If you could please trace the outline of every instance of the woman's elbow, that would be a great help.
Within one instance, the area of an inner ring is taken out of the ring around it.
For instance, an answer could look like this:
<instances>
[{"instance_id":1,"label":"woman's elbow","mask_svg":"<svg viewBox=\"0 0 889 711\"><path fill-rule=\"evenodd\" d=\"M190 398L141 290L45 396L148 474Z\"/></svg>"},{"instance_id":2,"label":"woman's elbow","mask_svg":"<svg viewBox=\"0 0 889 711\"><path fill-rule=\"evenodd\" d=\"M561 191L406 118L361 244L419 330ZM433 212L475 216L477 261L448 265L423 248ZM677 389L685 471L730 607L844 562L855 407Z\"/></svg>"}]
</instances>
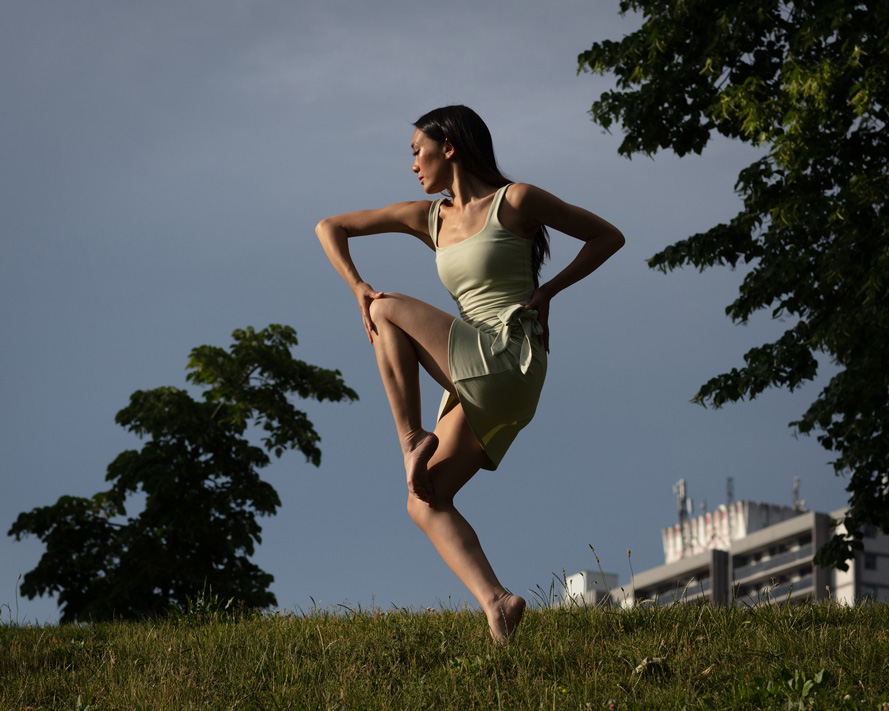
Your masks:
<instances>
[{"instance_id":1,"label":"woman's elbow","mask_svg":"<svg viewBox=\"0 0 889 711\"><path fill-rule=\"evenodd\" d=\"M341 233L348 238L348 234L336 217L327 217L318 222L315 228L315 232L319 239L322 243L335 238Z\"/></svg>"},{"instance_id":2,"label":"woman's elbow","mask_svg":"<svg viewBox=\"0 0 889 711\"><path fill-rule=\"evenodd\" d=\"M625 244L626 240L622 232L615 227L611 226L611 228L607 233L606 238L612 254L613 254L620 250Z\"/></svg>"},{"instance_id":3,"label":"woman's elbow","mask_svg":"<svg viewBox=\"0 0 889 711\"><path fill-rule=\"evenodd\" d=\"M316 224L315 228L315 232L318 237L322 238L323 234L329 229L330 225L330 218L324 218Z\"/></svg>"}]
</instances>

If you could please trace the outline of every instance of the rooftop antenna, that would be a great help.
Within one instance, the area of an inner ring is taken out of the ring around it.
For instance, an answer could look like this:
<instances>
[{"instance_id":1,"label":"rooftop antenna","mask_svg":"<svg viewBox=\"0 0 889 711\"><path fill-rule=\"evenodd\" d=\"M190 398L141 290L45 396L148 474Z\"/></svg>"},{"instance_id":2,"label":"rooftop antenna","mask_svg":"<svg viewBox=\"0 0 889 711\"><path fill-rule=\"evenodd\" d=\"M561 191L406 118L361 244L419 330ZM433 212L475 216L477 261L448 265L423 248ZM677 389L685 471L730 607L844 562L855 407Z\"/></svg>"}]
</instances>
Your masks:
<instances>
[{"instance_id":1,"label":"rooftop antenna","mask_svg":"<svg viewBox=\"0 0 889 711\"><path fill-rule=\"evenodd\" d=\"M680 558L686 557L690 546L687 520L691 502L687 499L687 486L686 481L683 477L674 485L673 490L677 497L677 506L682 548Z\"/></svg>"},{"instance_id":2,"label":"rooftop antenna","mask_svg":"<svg viewBox=\"0 0 889 711\"><path fill-rule=\"evenodd\" d=\"M799 496L801 484L801 480L799 476L794 477L793 490L793 509L796 511L805 511L805 501L800 499Z\"/></svg>"},{"instance_id":3,"label":"rooftop antenna","mask_svg":"<svg viewBox=\"0 0 889 711\"><path fill-rule=\"evenodd\" d=\"M727 477L726 484L726 492L727 502L726 506L727 512L727 520L726 518L728 540L732 541L733 523L733 515L734 491L734 484L733 477Z\"/></svg>"}]
</instances>

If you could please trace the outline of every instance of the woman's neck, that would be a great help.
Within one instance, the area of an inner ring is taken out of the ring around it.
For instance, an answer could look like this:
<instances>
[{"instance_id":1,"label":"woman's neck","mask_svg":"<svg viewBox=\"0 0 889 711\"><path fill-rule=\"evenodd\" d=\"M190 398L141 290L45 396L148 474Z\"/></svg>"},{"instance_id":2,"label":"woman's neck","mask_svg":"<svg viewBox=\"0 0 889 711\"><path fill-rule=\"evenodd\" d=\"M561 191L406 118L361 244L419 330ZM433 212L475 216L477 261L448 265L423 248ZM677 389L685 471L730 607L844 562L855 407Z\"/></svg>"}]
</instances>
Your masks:
<instances>
[{"instance_id":1,"label":"woman's neck","mask_svg":"<svg viewBox=\"0 0 889 711\"><path fill-rule=\"evenodd\" d=\"M491 193L497 190L496 186L491 185L470 174L463 170L458 168L454 173L454 178L450 188L452 196L451 200L454 206L460 209L464 206L475 201L489 197Z\"/></svg>"}]
</instances>

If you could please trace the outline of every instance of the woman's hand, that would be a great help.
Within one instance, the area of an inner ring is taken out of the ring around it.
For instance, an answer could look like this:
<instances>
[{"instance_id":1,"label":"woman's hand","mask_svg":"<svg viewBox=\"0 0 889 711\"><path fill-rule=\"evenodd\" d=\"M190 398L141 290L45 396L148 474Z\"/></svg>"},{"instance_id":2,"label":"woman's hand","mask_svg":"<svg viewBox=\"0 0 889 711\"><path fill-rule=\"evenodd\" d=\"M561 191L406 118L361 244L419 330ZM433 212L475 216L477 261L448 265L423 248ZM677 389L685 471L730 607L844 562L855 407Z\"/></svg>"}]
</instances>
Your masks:
<instances>
[{"instance_id":1,"label":"woman's hand","mask_svg":"<svg viewBox=\"0 0 889 711\"><path fill-rule=\"evenodd\" d=\"M385 293L375 291L365 282L360 282L353 290L358 301L362 316L363 324L367 333L370 343L373 344L374 325L371 319L369 310L371 302L377 299L384 297Z\"/></svg>"},{"instance_id":2,"label":"woman's hand","mask_svg":"<svg viewBox=\"0 0 889 711\"><path fill-rule=\"evenodd\" d=\"M543 329L543 333L540 337L545 349L549 354L549 333L548 320L551 297L540 288L537 288L525 308L536 311L538 323L540 323Z\"/></svg>"}]
</instances>

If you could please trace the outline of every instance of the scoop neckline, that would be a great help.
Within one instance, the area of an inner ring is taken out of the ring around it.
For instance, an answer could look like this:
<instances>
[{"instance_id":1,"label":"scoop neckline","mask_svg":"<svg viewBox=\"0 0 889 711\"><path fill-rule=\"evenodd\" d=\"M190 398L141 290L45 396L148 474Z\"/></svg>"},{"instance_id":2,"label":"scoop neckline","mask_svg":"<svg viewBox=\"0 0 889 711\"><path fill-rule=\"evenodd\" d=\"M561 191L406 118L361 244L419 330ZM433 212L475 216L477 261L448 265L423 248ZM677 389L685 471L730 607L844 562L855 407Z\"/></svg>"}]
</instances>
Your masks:
<instances>
[{"instance_id":1,"label":"scoop neckline","mask_svg":"<svg viewBox=\"0 0 889 711\"><path fill-rule=\"evenodd\" d=\"M493 215L493 209L499 193L506 190L512 183L508 184L499 188L494 192L492 202L490 206L484 223L481 229L472 235L452 244L444 246L439 245L440 230L436 227L436 250L444 250L464 243L483 233L490 223ZM441 198L436 216L437 221L439 218L441 203L447 198ZM503 229L513 234L504 227Z\"/></svg>"}]
</instances>

